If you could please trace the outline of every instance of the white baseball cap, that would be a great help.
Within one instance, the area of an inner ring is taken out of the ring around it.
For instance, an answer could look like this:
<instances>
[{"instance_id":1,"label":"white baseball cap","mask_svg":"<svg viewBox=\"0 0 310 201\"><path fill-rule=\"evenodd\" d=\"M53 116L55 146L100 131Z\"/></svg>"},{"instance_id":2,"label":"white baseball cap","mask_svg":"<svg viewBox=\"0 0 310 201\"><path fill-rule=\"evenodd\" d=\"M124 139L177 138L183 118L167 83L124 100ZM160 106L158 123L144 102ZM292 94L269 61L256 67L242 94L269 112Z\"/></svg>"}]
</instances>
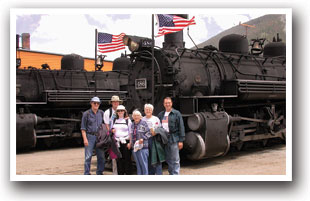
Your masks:
<instances>
[{"instance_id":1,"label":"white baseball cap","mask_svg":"<svg viewBox=\"0 0 310 201\"><path fill-rule=\"evenodd\" d=\"M124 110L127 111L125 107L126 106L120 105L118 105L116 111L120 110Z\"/></svg>"},{"instance_id":2,"label":"white baseball cap","mask_svg":"<svg viewBox=\"0 0 310 201\"><path fill-rule=\"evenodd\" d=\"M97 97L93 97L91 100L91 102L99 102L100 103L101 102L99 98Z\"/></svg>"}]
</instances>

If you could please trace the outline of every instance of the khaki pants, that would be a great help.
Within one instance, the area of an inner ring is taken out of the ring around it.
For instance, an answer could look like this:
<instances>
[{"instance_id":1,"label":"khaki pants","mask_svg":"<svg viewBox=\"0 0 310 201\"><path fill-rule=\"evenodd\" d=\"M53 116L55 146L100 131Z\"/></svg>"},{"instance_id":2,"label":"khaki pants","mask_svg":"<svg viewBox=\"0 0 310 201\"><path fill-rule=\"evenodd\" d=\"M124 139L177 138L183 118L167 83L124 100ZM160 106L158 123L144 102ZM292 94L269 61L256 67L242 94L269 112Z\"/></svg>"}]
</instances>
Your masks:
<instances>
[{"instance_id":1,"label":"khaki pants","mask_svg":"<svg viewBox=\"0 0 310 201\"><path fill-rule=\"evenodd\" d=\"M117 164L116 159L112 159L112 167L113 175L118 175L117 166Z\"/></svg>"}]
</instances>

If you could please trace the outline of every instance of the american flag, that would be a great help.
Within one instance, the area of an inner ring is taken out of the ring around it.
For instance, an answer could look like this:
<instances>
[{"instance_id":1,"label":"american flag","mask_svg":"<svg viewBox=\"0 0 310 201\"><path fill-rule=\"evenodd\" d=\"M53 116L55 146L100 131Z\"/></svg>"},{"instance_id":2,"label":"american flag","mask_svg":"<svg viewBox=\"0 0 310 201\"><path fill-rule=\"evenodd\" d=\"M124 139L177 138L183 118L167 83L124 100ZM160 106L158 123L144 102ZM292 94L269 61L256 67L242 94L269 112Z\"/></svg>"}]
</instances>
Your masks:
<instances>
[{"instance_id":1,"label":"american flag","mask_svg":"<svg viewBox=\"0 0 310 201\"><path fill-rule=\"evenodd\" d=\"M185 19L175 15L161 14L157 14L157 16L159 24L159 31L157 37L167 34L177 32L182 30L186 27L190 25L194 25L196 24L194 20L195 17L194 16L191 20Z\"/></svg>"},{"instance_id":2,"label":"american flag","mask_svg":"<svg viewBox=\"0 0 310 201\"><path fill-rule=\"evenodd\" d=\"M125 49L125 46L122 39L125 35L126 34L122 33L118 35L113 35L106 33L98 32L98 38L97 42L98 48L98 52L103 53L107 53L120 50L123 49Z\"/></svg>"}]
</instances>

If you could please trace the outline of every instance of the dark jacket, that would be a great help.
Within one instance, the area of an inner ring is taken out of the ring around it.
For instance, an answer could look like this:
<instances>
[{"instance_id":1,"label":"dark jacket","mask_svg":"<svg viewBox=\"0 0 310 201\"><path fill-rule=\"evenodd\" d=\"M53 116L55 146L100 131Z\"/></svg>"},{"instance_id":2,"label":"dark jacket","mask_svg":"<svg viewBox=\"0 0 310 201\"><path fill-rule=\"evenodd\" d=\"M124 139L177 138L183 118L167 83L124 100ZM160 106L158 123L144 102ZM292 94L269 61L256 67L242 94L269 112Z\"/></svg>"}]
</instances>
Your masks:
<instances>
[{"instance_id":1,"label":"dark jacket","mask_svg":"<svg viewBox=\"0 0 310 201\"><path fill-rule=\"evenodd\" d=\"M169 143L179 142L183 142L185 139L185 130L182 116L180 112L178 110L172 109L170 113L169 114L168 119L169 133L170 135L168 141L169 139ZM165 111L163 111L158 114L158 117L162 123L163 118L165 113Z\"/></svg>"},{"instance_id":2,"label":"dark jacket","mask_svg":"<svg viewBox=\"0 0 310 201\"><path fill-rule=\"evenodd\" d=\"M155 138L155 140L160 142L164 145L168 143L168 138L169 134L163 127L160 127L156 128L154 132L155 132L155 136L152 138Z\"/></svg>"},{"instance_id":3,"label":"dark jacket","mask_svg":"<svg viewBox=\"0 0 310 201\"><path fill-rule=\"evenodd\" d=\"M102 124L99 129L98 132L96 144L96 148L99 148L105 151L105 152L111 149L112 152L119 158L123 157L122 156L116 144L116 142L114 138L111 135L110 136L105 124Z\"/></svg>"},{"instance_id":4,"label":"dark jacket","mask_svg":"<svg viewBox=\"0 0 310 201\"><path fill-rule=\"evenodd\" d=\"M164 128L160 127L155 129L155 133L156 135L152 137L152 141L151 154L150 152L151 158L151 165L155 165L164 162L166 159L165 151L164 147L168 142L168 133Z\"/></svg>"}]
</instances>

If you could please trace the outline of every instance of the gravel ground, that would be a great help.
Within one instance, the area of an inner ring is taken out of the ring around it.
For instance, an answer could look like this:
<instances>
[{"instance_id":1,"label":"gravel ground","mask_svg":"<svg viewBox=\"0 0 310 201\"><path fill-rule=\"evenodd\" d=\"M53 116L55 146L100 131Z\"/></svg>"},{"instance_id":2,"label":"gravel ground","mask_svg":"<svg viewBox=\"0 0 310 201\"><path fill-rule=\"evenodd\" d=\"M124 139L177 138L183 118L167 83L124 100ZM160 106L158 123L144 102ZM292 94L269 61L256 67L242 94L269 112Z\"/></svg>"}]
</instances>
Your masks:
<instances>
[{"instance_id":1,"label":"gravel ground","mask_svg":"<svg viewBox=\"0 0 310 201\"><path fill-rule=\"evenodd\" d=\"M181 169L180 174L185 175L286 175L286 147L282 144L277 144L269 147L258 147L252 148L242 151L230 151L226 156L222 157L201 160L199 161L181 161ZM66 149L62 149L43 151L38 151L19 154L16 155L16 175L79 175L83 174L84 153L84 148L68 148ZM96 157L93 157L91 169L91 173L95 175L96 167ZM164 163L164 175L168 174L167 165ZM110 175L113 173L109 170L105 170L105 174Z\"/></svg>"}]
</instances>

